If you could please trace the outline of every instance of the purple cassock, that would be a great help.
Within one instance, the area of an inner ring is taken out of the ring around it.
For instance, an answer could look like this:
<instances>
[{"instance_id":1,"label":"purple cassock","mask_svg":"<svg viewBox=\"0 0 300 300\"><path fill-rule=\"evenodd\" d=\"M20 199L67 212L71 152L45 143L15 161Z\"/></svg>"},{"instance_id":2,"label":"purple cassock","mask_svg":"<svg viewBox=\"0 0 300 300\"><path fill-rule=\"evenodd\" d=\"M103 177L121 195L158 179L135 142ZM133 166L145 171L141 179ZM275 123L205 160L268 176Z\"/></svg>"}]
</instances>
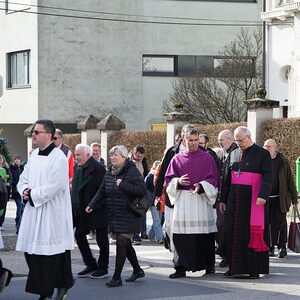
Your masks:
<instances>
[{"instance_id":1,"label":"purple cassock","mask_svg":"<svg viewBox=\"0 0 300 300\"><path fill-rule=\"evenodd\" d=\"M205 181L216 187L220 186L219 185L219 177L217 167L215 162L212 156L208 153L200 149L194 152L190 152L186 151L179 153L173 157L170 163L166 172L165 179L164 187L166 187L173 178L180 177L186 174L188 174L190 182L190 186L180 187L184 190L195 189L194 184L203 181Z\"/></svg>"}]
</instances>

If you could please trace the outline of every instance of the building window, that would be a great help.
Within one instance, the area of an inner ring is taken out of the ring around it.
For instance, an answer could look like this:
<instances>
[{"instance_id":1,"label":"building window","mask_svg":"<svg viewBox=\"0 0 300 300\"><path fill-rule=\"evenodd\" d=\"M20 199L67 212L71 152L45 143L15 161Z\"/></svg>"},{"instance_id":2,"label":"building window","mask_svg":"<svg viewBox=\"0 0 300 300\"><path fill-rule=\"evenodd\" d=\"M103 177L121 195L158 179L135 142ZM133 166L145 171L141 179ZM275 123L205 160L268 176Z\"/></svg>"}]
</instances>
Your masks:
<instances>
[{"instance_id":1,"label":"building window","mask_svg":"<svg viewBox=\"0 0 300 300\"><path fill-rule=\"evenodd\" d=\"M289 81L291 75L292 69L290 65L286 65L282 67L280 71L280 76L283 82L288 82L288 79Z\"/></svg>"},{"instance_id":2,"label":"building window","mask_svg":"<svg viewBox=\"0 0 300 300\"><path fill-rule=\"evenodd\" d=\"M143 75L146 76L174 76L176 72L175 71L175 56L152 55L151 55L143 55L142 64Z\"/></svg>"},{"instance_id":3,"label":"building window","mask_svg":"<svg viewBox=\"0 0 300 300\"><path fill-rule=\"evenodd\" d=\"M9 88L24 87L28 87L30 82L29 79L29 70L30 56L30 52L31 51L27 50L26 51L22 51L9 53L7 55L7 62L8 80L7 87Z\"/></svg>"},{"instance_id":4,"label":"building window","mask_svg":"<svg viewBox=\"0 0 300 300\"><path fill-rule=\"evenodd\" d=\"M255 77L255 58L243 57L214 57L214 77L238 78L251 78Z\"/></svg>"},{"instance_id":5,"label":"building window","mask_svg":"<svg viewBox=\"0 0 300 300\"><path fill-rule=\"evenodd\" d=\"M204 56L184 55L160 56L143 55L143 76L188 76L196 74L200 74L206 77L212 77L219 78L217 77L236 78L251 78L255 77L255 57L226 57L202 55Z\"/></svg>"}]
</instances>

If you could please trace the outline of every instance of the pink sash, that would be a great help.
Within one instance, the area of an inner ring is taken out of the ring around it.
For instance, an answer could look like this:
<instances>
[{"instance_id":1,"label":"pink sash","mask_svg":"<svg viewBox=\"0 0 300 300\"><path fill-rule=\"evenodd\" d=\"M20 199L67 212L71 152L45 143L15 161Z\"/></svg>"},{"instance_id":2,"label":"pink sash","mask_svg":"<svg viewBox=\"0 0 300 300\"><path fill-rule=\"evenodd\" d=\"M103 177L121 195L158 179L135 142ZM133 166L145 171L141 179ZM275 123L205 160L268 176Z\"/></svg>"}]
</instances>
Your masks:
<instances>
[{"instance_id":1,"label":"pink sash","mask_svg":"<svg viewBox=\"0 0 300 300\"><path fill-rule=\"evenodd\" d=\"M264 234L264 205L258 206L256 203L260 188L262 180L262 175L257 173L232 171L231 174L231 183L239 185L248 185L252 186L251 210L250 223L250 240L247 248L252 248L255 252L259 252L268 251L269 249L263 238Z\"/></svg>"}]
</instances>

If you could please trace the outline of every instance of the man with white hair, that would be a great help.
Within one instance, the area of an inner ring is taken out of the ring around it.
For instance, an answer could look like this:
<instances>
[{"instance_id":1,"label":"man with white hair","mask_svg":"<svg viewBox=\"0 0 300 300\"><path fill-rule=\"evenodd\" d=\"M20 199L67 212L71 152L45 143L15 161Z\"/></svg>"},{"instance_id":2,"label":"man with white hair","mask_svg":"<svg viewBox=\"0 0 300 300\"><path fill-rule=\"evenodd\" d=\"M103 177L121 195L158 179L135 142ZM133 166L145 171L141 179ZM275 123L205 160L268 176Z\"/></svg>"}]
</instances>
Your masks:
<instances>
[{"instance_id":1,"label":"man with white hair","mask_svg":"<svg viewBox=\"0 0 300 300\"><path fill-rule=\"evenodd\" d=\"M221 196L220 210L225 213L224 231L225 235L226 251L229 264L229 271L225 272L225 276L249 274L250 278L259 278L259 274L269 274L269 237L268 233L269 229L268 216L268 199L271 191L272 173L271 157L267 151L253 142L251 138L251 134L248 128L241 126L234 130L234 138L239 147L242 151L242 155L237 155L231 161L230 169L224 183Z\"/></svg>"},{"instance_id":2,"label":"man with white hair","mask_svg":"<svg viewBox=\"0 0 300 300\"><path fill-rule=\"evenodd\" d=\"M269 139L264 142L264 148L269 151L272 161L272 166L273 170L272 177L272 189L269 202L269 208L271 243L269 256L275 256L275 245L277 245L279 258L284 258L287 254L286 246L287 240L287 225L286 214L289 210L292 202L296 206L298 202L298 196L292 172L288 160L283 155L283 154L277 151L277 144L274 139Z\"/></svg>"},{"instance_id":3,"label":"man with white hair","mask_svg":"<svg viewBox=\"0 0 300 300\"><path fill-rule=\"evenodd\" d=\"M77 274L80 277L103 278L108 276L109 250L108 233L108 217L106 207L95 209L92 213L88 214L84 210L96 193L102 182L106 171L104 166L93 158L92 154L92 150L88 145L82 144L78 144L75 148L75 159L77 163L77 168L73 180L73 186L71 194L73 217L74 227L76 228L75 233L76 241L83 258L86 268ZM96 239L99 249L99 257L97 263L93 256L86 236L91 230L96 230Z\"/></svg>"}]
</instances>

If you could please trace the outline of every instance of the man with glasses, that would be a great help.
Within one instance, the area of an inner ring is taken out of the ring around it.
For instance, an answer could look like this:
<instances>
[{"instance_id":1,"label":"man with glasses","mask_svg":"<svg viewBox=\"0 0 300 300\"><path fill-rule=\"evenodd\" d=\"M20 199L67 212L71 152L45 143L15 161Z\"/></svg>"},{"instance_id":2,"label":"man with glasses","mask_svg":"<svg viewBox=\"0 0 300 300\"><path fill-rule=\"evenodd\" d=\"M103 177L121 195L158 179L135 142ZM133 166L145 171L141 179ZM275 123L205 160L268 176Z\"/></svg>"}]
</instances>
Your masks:
<instances>
[{"instance_id":1,"label":"man with glasses","mask_svg":"<svg viewBox=\"0 0 300 300\"><path fill-rule=\"evenodd\" d=\"M63 143L63 134L61 130L60 129L56 129L54 137L54 142L55 146L62 150L63 152L66 156L68 160L68 164L69 168L68 167L69 173L69 183L70 191L72 188L72 179L74 175L74 159L73 154L69 148L65 145Z\"/></svg>"},{"instance_id":2,"label":"man with glasses","mask_svg":"<svg viewBox=\"0 0 300 300\"><path fill-rule=\"evenodd\" d=\"M229 266L229 271L225 272L225 276L240 275L244 275L248 274L251 278L259 278L259 274L269 274L269 237L268 232L269 228L268 217L268 199L271 191L272 173L271 157L267 151L253 142L251 138L251 134L248 128L241 126L234 130L234 138L242 152L241 156L237 155L231 158L231 165L222 189L220 208L221 212L225 212L224 230L225 238L226 250Z\"/></svg>"},{"instance_id":3,"label":"man with glasses","mask_svg":"<svg viewBox=\"0 0 300 300\"><path fill-rule=\"evenodd\" d=\"M286 214L289 210L292 202L296 206L298 202L298 196L292 172L288 160L283 155L283 154L277 151L277 143L272 139L267 139L264 144L264 148L269 151L272 161L272 166L273 170L272 177L272 189L269 201L269 208L271 243L269 256L275 256L275 245L277 245L279 258L284 258L287 254L286 246L287 240L287 225Z\"/></svg>"},{"instance_id":4,"label":"man with glasses","mask_svg":"<svg viewBox=\"0 0 300 300\"><path fill-rule=\"evenodd\" d=\"M26 285L26 292L40 295L40 300L52 299L54 288L58 288L55 300L60 300L65 299L67 290L71 288L73 284L73 279L71 267L71 255L70 250L74 249L74 242L72 218L72 212L68 176L68 162L66 157L60 150L55 147L53 140L55 132L55 126L53 122L49 120L38 120L35 124L32 133L32 141L38 148L33 151L28 160L26 167L20 176L17 187L20 194L22 195L25 206L19 231L16 248L17 251L21 251L25 253L25 258L29 268L29 272Z\"/></svg>"}]
</instances>

